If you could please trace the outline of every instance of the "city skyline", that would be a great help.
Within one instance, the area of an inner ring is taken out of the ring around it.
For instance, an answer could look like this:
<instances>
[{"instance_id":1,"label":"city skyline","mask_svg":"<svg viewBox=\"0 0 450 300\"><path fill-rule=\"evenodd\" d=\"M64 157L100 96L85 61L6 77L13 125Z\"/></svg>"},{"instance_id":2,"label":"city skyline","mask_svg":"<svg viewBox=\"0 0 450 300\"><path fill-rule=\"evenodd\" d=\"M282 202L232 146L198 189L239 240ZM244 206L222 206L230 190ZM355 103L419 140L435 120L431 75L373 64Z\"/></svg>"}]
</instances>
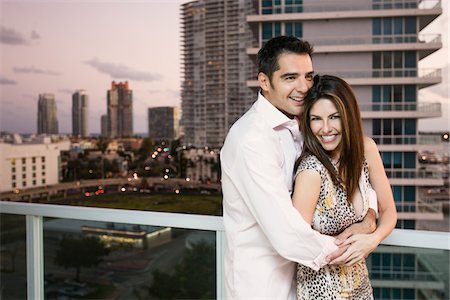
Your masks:
<instances>
[{"instance_id":1,"label":"city skyline","mask_svg":"<svg viewBox=\"0 0 450 300\"><path fill-rule=\"evenodd\" d=\"M128 81L133 88L133 125L135 133L147 133L147 108L161 106L180 106L181 71L181 33L180 18L181 5L189 0L170 0L166 1L137 1L131 2L119 1L111 2L103 1L63 2L49 1L43 2L1 1L2 20L0 32L1 60L0 82L1 90L1 115L0 126L2 131L25 133L36 133L38 95L42 93L54 93L58 109L59 133L71 133L71 96L76 90L83 89L89 94L89 120L91 133L100 133L100 116L107 113L106 95L112 81ZM441 28L448 28L449 2L442 1L443 14L423 32L442 33L443 48L419 64L423 68L442 68L443 83L420 91L420 100L426 102L443 102L442 118L419 120L419 130L450 130L448 112L450 108L448 93L448 31Z\"/></svg>"}]
</instances>

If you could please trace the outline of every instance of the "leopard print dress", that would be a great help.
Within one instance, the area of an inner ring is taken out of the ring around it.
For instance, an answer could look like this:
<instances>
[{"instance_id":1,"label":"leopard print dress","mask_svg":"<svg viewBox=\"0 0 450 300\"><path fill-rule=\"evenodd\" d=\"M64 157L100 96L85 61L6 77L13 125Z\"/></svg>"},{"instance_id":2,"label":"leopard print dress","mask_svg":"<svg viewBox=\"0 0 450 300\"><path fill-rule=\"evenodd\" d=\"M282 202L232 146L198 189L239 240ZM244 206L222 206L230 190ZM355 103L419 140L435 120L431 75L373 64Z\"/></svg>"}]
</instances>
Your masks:
<instances>
[{"instance_id":1,"label":"leopard print dress","mask_svg":"<svg viewBox=\"0 0 450 300\"><path fill-rule=\"evenodd\" d=\"M312 228L323 234L330 235L337 235L350 225L363 219L367 212L369 207L368 196L369 180L367 162L365 161L359 183L359 188L361 192L363 203L362 212L358 217L353 207L348 201L342 185L336 186L334 185L328 172L324 166L316 156L311 155L304 158L301 162L297 170L296 175L305 170L312 170L316 171L320 174L322 182L319 199L313 217ZM327 265L316 271L308 267L298 264L297 269L297 296L299 300L308 299L373 299L373 294L366 265L364 259L350 267L342 266L331 266Z\"/></svg>"}]
</instances>

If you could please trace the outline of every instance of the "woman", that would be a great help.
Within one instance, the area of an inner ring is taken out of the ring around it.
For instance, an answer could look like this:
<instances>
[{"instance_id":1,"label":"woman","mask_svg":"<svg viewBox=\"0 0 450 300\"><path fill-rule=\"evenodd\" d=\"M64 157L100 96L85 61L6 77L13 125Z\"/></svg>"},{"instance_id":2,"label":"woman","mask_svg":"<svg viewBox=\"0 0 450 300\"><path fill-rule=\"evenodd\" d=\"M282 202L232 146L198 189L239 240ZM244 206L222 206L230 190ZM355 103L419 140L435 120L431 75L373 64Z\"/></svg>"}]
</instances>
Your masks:
<instances>
[{"instance_id":1,"label":"woman","mask_svg":"<svg viewBox=\"0 0 450 300\"><path fill-rule=\"evenodd\" d=\"M343 80L333 75L315 76L313 87L308 95L300 122L304 135L304 146L302 154L298 160L293 197L293 204L305 219L315 230L328 235L337 235L352 224L361 221L369 209L368 196L368 189L371 184L377 194L379 217L377 229L371 234L351 236L342 246L350 248L352 243L373 251L376 247L395 227L397 217L391 189L376 145L372 139L363 135L362 124L356 97L348 84ZM367 251L348 251L355 253L340 265L327 265L317 272L305 266L298 265L297 276L297 294L299 299L373 299L372 290L364 257Z\"/></svg>"}]
</instances>

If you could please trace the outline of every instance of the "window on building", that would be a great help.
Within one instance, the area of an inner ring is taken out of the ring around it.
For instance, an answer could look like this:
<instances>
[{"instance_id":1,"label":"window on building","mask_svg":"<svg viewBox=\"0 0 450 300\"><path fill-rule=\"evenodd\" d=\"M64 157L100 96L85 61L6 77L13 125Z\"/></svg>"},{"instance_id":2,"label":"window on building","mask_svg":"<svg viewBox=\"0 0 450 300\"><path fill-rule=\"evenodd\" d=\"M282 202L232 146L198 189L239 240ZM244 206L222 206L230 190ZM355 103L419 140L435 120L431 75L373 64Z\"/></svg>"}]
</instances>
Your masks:
<instances>
[{"instance_id":1,"label":"window on building","mask_svg":"<svg viewBox=\"0 0 450 300\"><path fill-rule=\"evenodd\" d=\"M374 18L372 21L372 27L373 43L413 43L417 42L417 34L418 30L417 26L416 17L384 17L380 18Z\"/></svg>"},{"instance_id":2,"label":"window on building","mask_svg":"<svg viewBox=\"0 0 450 300\"><path fill-rule=\"evenodd\" d=\"M16 168L14 167L12 167L11 170L12 173L15 173L16 172Z\"/></svg>"},{"instance_id":3,"label":"window on building","mask_svg":"<svg viewBox=\"0 0 450 300\"><path fill-rule=\"evenodd\" d=\"M12 176L12 180L15 180L16 179L16 175L14 173Z\"/></svg>"},{"instance_id":4,"label":"window on building","mask_svg":"<svg viewBox=\"0 0 450 300\"><path fill-rule=\"evenodd\" d=\"M42 184L45 184L46 182L46 180L44 179L42 179Z\"/></svg>"},{"instance_id":5,"label":"window on building","mask_svg":"<svg viewBox=\"0 0 450 300\"><path fill-rule=\"evenodd\" d=\"M32 157L32 163L36 163L36 157Z\"/></svg>"},{"instance_id":6,"label":"window on building","mask_svg":"<svg viewBox=\"0 0 450 300\"><path fill-rule=\"evenodd\" d=\"M41 160L42 163L45 163L45 157L42 157Z\"/></svg>"},{"instance_id":7,"label":"window on building","mask_svg":"<svg viewBox=\"0 0 450 300\"><path fill-rule=\"evenodd\" d=\"M26 187L27 183L26 185L26 181L23 181L22 183L22 187Z\"/></svg>"},{"instance_id":8,"label":"window on building","mask_svg":"<svg viewBox=\"0 0 450 300\"><path fill-rule=\"evenodd\" d=\"M384 51L382 52L376 52L372 54L373 77L417 77L417 55L415 51Z\"/></svg>"},{"instance_id":9,"label":"window on building","mask_svg":"<svg viewBox=\"0 0 450 300\"><path fill-rule=\"evenodd\" d=\"M22 158L22 164L26 164L26 158Z\"/></svg>"},{"instance_id":10,"label":"window on building","mask_svg":"<svg viewBox=\"0 0 450 300\"><path fill-rule=\"evenodd\" d=\"M37 185L36 184L36 180L33 180L32 183L33 186Z\"/></svg>"}]
</instances>

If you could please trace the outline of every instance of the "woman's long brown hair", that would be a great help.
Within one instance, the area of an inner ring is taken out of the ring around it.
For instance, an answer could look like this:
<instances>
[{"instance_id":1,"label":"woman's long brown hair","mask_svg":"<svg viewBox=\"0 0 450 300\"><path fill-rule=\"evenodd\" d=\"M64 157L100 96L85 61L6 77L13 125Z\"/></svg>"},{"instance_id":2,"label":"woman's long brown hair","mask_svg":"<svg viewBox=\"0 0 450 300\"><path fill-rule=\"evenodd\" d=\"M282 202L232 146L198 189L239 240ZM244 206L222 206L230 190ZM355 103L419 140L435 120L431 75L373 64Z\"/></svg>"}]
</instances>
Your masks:
<instances>
[{"instance_id":1,"label":"woman's long brown hair","mask_svg":"<svg viewBox=\"0 0 450 300\"><path fill-rule=\"evenodd\" d=\"M364 145L362 125L358 103L354 94L350 86L343 80L335 76L329 75L318 76L317 74L314 79L314 84L305 100L305 104L302 115L300 119L300 125L304 135L304 142L303 151L296 165L297 166L302 158L309 154L315 155L328 171L335 185L336 184L342 183L347 194L348 201L350 201L353 193L358 187L364 160ZM310 126L310 112L313 105L320 99L326 98L333 102L337 109L341 119L342 127L342 138L339 146L340 154L338 161L338 172L335 171L330 158L331 153L325 150L313 133Z\"/></svg>"}]
</instances>

